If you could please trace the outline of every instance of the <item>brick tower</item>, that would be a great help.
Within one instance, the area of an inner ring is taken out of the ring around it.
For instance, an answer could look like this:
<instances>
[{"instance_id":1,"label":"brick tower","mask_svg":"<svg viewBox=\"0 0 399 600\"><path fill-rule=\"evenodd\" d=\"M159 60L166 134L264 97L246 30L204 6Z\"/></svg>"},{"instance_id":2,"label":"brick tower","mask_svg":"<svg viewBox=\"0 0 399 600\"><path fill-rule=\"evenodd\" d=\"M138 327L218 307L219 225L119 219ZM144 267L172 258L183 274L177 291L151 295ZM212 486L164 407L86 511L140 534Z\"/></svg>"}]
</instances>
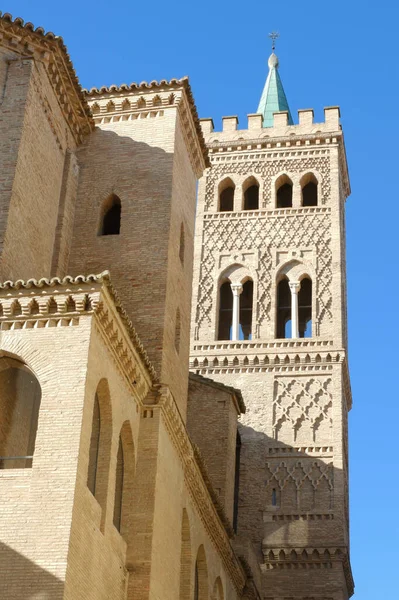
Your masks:
<instances>
[{"instance_id":1,"label":"brick tower","mask_svg":"<svg viewBox=\"0 0 399 600\"><path fill-rule=\"evenodd\" d=\"M278 70L278 60L274 52L269 59L269 73L257 113L248 115L248 129L238 129L238 117L223 117L223 131L214 131L212 119L201 120L212 164L200 181L196 227L192 325L191 370L241 390L248 409L240 427L241 455L238 513L238 538L249 537L257 555L263 578L263 597L268 600L314 600L347 600L354 591L349 560L347 421L351 398L347 359L346 279L345 267L345 202L350 190L339 107L326 107L324 123L314 123L313 110L299 110L299 123L294 126Z\"/></svg>"}]
</instances>

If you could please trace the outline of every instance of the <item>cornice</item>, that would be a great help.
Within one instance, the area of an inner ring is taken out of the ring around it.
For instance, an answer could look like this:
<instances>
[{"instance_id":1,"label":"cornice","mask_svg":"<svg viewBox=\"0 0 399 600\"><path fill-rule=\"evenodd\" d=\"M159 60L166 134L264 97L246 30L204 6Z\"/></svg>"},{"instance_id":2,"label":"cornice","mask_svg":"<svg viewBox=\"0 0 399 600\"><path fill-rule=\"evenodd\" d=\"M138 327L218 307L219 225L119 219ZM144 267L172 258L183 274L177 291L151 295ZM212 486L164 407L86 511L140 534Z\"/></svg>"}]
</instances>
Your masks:
<instances>
[{"instance_id":1,"label":"cornice","mask_svg":"<svg viewBox=\"0 0 399 600\"><path fill-rule=\"evenodd\" d=\"M8 13L0 13L0 44L23 58L33 58L43 64L67 123L76 142L80 143L83 139L94 127L89 107L80 85L67 50L62 38L50 32L46 32L40 27L35 29L32 23L26 23L20 18L14 18Z\"/></svg>"},{"instance_id":2,"label":"cornice","mask_svg":"<svg viewBox=\"0 0 399 600\"><path fill-rule=\"evenodd\" d=\"M139 96L146 92L181 91L183 96L179 99L176 99L186 138L197 176L201 176L204 168L210 166L207 147L199 121L197 110L188 77L184 77L180 79L176 79L156 81L126 84L118 86L112 85L108 87L104 86L100 88L93 88L84 91L86 99L90 101L102 98L115 98L122 97ZM151 107L143 107L142 112L146 112L151 111Z\"/></svg>"},{"instance_id":3,"label":"cornice","mask_svg":"<svg viewBox=\"0 0 399 600\"><path fill-rule=\"evenodd\" d=\"M1 329L10 329L32 327L30 323L34 321L48 321L49 325L38 325L38 327L50 326L58 320L61 324L66 320L68 315L73 319L75 310L70 310L71 303L70 298L81 313L95 314L99 324L109 332L117 314L124 331L118 336L114 333L108 335L109 340L121 349L121 334L130 341L132 348L143 364L148 374L146 377L152 382L157 382L157 375L140 340L130 319L121 304L118 295L111 282L109 271L105 271L97 275L92 274L87 276L80 275L75 277L67 276L63 278L47 278L0 282L0 299ZM109 300L106 310L101 293L105 292ZM111 304L115 314L111 314ZM121 354L126 354L127 348ZM27 325L22 325L25 320Z\"/></svg>"},{"instance_id":4,"label":"cornice","mask_svg":"<svg viewBox=\"0 0 399 600\"><path fill-rule=\"evenodd\" d=\"M346 547L290 547L272 547L264 543L262 547L264 558L264 570L303 569L307 570L325 568L327 569L332 568L333 563L340 562L342 564L349 597L353 595L354 591L354 582L352 574L348 552Z\"/></svg>"},{"instance_id":5,"label":"cornice","mask_svg":"<svg viewBox=\"0 0 399 600\"><path fill-rule=\"evenodd\" d=\"M211 154L219 152L235 152L238 150L246 151L269 150L274 150L283 151L289 148L292 151L296 149L304 149L311 150L329 147L341 143L342 135L342 131L307 134L294 133L291 135L275 136L271 137L264 134L262 137L245 137L233 139L207 140L207 146ZM234 133L240 134L239 129ZM213 135L218 134L215 131Z\"/></svg>"}]
</instances>

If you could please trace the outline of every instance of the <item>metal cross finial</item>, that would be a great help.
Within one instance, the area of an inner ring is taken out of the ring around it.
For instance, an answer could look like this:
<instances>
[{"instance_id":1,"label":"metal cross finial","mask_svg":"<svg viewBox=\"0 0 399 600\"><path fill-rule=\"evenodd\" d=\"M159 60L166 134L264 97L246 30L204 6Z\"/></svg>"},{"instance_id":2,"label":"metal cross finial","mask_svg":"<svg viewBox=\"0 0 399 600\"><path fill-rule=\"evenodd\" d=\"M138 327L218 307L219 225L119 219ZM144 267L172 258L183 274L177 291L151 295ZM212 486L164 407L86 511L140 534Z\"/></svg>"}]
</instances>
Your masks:
<instances>
[{"instance_id":1,"label":"metal cross finial","mask_svg":"<svg viewBox=\"0 0 399 600\"><path fill-rule=\"evenodd\" d=\"M278 39L280 34L278 32L272 31L268 36L272 41L272 49L273 53L275 49L275 45L276 39Z\"/></svg>"}]
</instances>

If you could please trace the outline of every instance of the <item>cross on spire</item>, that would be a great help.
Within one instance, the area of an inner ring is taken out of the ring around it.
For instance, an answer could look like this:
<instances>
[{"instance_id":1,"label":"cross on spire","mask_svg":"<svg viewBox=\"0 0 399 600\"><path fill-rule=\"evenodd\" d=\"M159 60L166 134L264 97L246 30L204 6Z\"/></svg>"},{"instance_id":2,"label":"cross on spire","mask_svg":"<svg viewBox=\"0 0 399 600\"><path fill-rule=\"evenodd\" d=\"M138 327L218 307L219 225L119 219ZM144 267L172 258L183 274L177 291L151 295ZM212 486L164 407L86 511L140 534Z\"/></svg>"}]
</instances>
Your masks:
<instances>
[{"instance_id":1,"label":"cross on spire","mask_svg":"<svg viewBox=\"0 0 399 600\"><path fill-rule=\"evenodd\" d=\"M277 38L278 39L280 34L278 32L274 31L271 31L273 32L269 33L268 37L271 38L272 42L272 50L274 53L275 47L275 43Z\"/></svg>"}]
</instances>

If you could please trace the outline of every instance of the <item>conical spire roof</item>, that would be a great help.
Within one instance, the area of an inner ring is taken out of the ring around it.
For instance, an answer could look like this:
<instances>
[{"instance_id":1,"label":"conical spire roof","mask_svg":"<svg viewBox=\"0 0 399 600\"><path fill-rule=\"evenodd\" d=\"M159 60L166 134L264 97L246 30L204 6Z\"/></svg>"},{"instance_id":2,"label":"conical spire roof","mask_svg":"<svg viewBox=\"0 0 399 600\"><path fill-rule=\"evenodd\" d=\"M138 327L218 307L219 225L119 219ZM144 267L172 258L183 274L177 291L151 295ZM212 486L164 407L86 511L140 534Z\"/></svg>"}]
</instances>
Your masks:
<instances>
[{"instance_id":1,"label":"conical spire roof","mask_svg":"<svg viewBox=\"0 0 399 600\"><path fill-rule=\"evenodd\" d=\"M268 75L259 104L257 112L263 115L263 127L273 127L273 113L281 111L288 111L288 123L293 126L293 121L286 96L284 90L280 76L278 71L279 63L278 59L274 51L270 56L268 61L269 71Z\"/></svg>"}]
</instances>

